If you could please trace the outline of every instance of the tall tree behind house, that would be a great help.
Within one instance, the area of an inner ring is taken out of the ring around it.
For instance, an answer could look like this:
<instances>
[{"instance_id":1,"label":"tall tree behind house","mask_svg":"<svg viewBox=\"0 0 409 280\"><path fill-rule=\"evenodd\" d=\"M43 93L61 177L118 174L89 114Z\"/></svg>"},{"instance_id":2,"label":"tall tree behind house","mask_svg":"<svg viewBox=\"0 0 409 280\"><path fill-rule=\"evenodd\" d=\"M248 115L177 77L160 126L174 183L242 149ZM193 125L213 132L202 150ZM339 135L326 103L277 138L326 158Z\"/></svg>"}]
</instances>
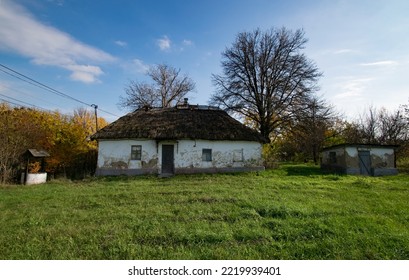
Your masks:
<instances>
[{"instance_id":1,"label":"tall tree behind house","mask_svg":"<svg viewBox=\"0 0 409 280\"><path fill-rule=\"evenodd\" d=\"M311 60L306 57L302 52L307 42L303 30L298 29L294 32L285 28L277 29L273 28L264 32L259 29L249 32L243 32L238 34L233 44L222 53L222 62L223 74L211 76L217 92L212 96L212 102L231 112L253 121L258 129L264 137L269 139L274 133L289 124L308 100L311 94L317 90L317 81L322 74Z\"/></svg>"}]
</instances>

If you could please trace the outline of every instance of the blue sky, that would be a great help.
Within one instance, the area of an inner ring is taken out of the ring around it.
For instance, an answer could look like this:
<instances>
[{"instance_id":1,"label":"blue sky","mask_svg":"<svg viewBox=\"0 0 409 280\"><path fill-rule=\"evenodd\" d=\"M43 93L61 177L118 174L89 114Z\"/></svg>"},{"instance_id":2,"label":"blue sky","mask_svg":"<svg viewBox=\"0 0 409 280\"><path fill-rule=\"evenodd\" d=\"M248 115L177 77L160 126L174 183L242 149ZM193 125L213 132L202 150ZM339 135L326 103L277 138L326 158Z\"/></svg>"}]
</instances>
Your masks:
<instances>
[{"instance_id":1,"label":"blue sky","mask_svg":"<svg viewBox=\"0 0 409 280\"><path fill-rule=\"evenodd\" d=\"M100 108L117 116L124 115L128 111L118 108L119 96L124 95L124 88L130 80L146 81L145 71L152 64L165 63L180 69L196 82L196 91L189 96L191 103L206 104L214 90L211 81L211 75L221 73L221 53L232 44L238 32L251 31L258 27L264 30L272 27L303 28L309 41L304 51L309 58L313 60L324 74L319 83L321 88L318 93L348 118L353 119L370 106L383 107L393 110L409 102L409 16L409 1L355 0L310 0L217 0L199 1L175 0L171 1L149 0L121 0L115 1L97 0L0 0L0 63L88 104L97 104ZM47 109L71 112L82 105L69 99L65 99L0 72L0 99L19 100ZM112 122L116 117L101 111L101 115Z\"/></svg>"}]
</instances>

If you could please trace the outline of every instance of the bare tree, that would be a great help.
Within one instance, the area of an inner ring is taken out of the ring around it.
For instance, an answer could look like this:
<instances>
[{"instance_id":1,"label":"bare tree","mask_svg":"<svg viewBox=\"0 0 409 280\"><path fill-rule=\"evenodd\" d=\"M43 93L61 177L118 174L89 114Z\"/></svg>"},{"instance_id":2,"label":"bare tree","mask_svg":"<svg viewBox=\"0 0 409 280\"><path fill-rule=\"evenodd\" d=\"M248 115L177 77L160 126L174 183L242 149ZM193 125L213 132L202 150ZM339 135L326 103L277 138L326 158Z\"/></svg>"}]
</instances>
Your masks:
<instances>
[{"instance_id":1,"label":"bare tree","mask_svg":"<svg viewBox=\"0 0 409 280\"><path fill-rule=\"evenodd\" d=\"M409 124L404 115L404 112L401 110L397 110L389 113L384 107L378 112L379 128L379 133L378 142L385 144L401 144L405 142L409 139Z\"/></svg>"},{"instance_id":2,"label":"bare tree","mask_svg":"<svg viewBox=\"0 0 409 280\"><path fill-rule=\"evenodd\" d=\"M359 130L361 134L362 139L361 141L365 143L372 144L378 143L377 139L379 132L378 133L379 128L378 124L379 120L377 109L372 106L370 106L368 110L365 114L360 116L358 123Z\"/></svg>"},{"instance_id":3,"label":"bare tree","mask_svg":"<svg viewBox=\"0 0 409 280\"><path fill-rule=\"evenodd\" d=\"M154 66L153 66L148 70L147 75L152 81L150 84L145 82L130 81L129 85L125 89L126 97L120 97L120 106L125 108L136 109L146 106L155 107L170 107L181 101L187 94L195 89L195 84L193 80L186 75L182 75L179 70L165 64L159 64Z\"/></svg>"},{"instance_id":4,"label":"bare tree","mask_svg":"<svg viewBox=\"0 0 409 280\"><path fill-rule=\"evenodd\" d=\"M334 124L338 116L334 109L331 105L327 104L325 100L317 96L313 96L306 102L304 110L298 113L293 124L290 129L291 133L298 143L299 148L310 156L311 156L316 165L318 162L320 150L323 148L326 138L326 134Z\"/></svg>"},{"instance_id":5,"label":"bare tree","mask_svg":"<svg viewBox=\"0 0 409 280\"><path fill-rule=\"evenodd\" d=\"M405 116L404 108L399 109L389 113L385 108L377 109L370 106L366 113L360 117L355 126L357 127L357 133L360 137L359 142L375 144L401 144L405 142L409 139L409 124Z\"/></svg>"},{"instance_id":6,"label":"bare tree","mask_svg":"<svg viewBox=\"0 0 409 280\"><path fill-rule=\"evenodd\" d=\"M222 107L256 123L259 131L268 140L275 129L285 126L294 116L308 98L309 94L317 89L316 82L322 74L311 60L301 53L307 41L302 30L290 31L285 28L277 29L272 28L264 33L258 29L252 32L239 33L233 45L222 53L222 61L223 75L212 75L213 81L217 89L210 101Z\"/></svg>"},{"instance_id":7,"label":"bare tree","mask_svg":"<svg viewBox=\"0 0 409 280\"><path fill-rule=\"evenodd\" d=\"M137 109L145 106L152 107L160 107L160 98L159 93L155 91L153 85L148 84L144 82L139 83L135 81L130 81L128 85L125 90L126 97L120 97L120 106L124 108Z\"/></svg>"}]
</instances>

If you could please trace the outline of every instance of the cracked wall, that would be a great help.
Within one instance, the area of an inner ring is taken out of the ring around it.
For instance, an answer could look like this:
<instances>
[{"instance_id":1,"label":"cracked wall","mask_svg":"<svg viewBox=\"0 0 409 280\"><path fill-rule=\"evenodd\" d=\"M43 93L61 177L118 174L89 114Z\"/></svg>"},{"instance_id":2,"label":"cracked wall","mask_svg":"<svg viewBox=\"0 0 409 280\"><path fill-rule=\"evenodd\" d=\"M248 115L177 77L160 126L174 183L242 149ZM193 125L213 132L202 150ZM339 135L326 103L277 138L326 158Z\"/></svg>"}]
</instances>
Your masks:
<instances>
[{"instance_id":1,"label":"cracked wall","mask_svg":"<svg viewBox=\"0 0 409 280\"><path fill-rule=\"evenodd\" d=\"M119 170L136 169L149 169L157 167L157 153L156 142L152 140L100 140L99 143L98 156L98 160L97 167L101 169L115 169ZM131 149L132 145L141 145L142 147L141 160L131 160Z\"/></svg>"},{"instance_id":2,"label":"cracked wall","mask_svg":"<svg viewBox=\"0 0 409 280\"><path fill-rule=\"evenodd\" d=\"M196 140L162 141L148 140L99 140L98 165L97 167L99 174L109 174L110 171L115 174L125 174L160 173L161 169L162 155L162 145L169 144L174 146L174 165L176 170L199 170L229 168L245 168L262 167L262 158L261 156L262 146L259 142L243 141L218 141ZM131 145L142 145L141 160L131 160ZM204 161L202 155L203 149L212 149L212 161Z\"/></svg>"},{"instance_id":3,"label":"cracked wall","mask_svg":"<svg viewBox=\"0 0 409 280\"><path fill-rule=\"evenodd\" d=\"M262 166L262 159L261 154L262 146L259 142L243 141L219 141L197 140L181 140L178 141L175 153L175 168L201 168L248 167ZM203 161L202 156L202 149L212 149L212 161Z\"/></svg>"},{"instance_id":4,"label":"cracked wall","mask_svg":"<svg viewBox=\"0 0 409 280\"><path fill-rule=\"evenodd\" d=\"M350 174L360 174L360 167L359 151L368 151L370 155L370 167L372 175L383 175L396 174L396 172L394 148L383 147L357 146L359 147L350 146L352 147L340 147L322 152L321 166L325 169ZM334 157L329 154L336 153L336 161L334 162Z\"/></svg>"}]
</instances>

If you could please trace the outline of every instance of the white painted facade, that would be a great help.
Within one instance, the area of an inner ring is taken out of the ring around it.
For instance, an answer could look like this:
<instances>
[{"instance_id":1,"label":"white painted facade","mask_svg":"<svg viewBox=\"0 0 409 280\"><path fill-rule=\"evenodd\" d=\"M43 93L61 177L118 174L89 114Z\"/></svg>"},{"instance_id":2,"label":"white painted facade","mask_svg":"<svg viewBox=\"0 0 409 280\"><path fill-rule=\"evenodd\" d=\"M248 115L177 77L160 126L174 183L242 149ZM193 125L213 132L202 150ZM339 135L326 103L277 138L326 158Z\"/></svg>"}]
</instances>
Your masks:
<instances>
[{"instance_id":1,"label":"white painted facade","mask_svg":"<svg viewBox=\"0 0 409 280\"><path fill-rule=\"evenodd\" d=\"M157 150L155 141L146 139L146 140L99 140L98 157L97 168L108 169L141 169L143 163L148 163L155 158L157 161ZM132 145L141 145L142 149L141 160L131 160L131 149Z\"/></svg>"},{"instance_id":2,"label":"white painted facade","mask_svg":"<svg viewBox=\"0 0 409 280\"><path fill-rule=\"evenodd\" d=\"M220 141L198 140L159 141L147 139L130 139L126 140L99 140L99 147L97 169L97 175L116 175L123 174L134 175L151 173L152 174L160 174L162 169L162 145L173 145L174 165L174 169L175 173L228 172L232 171L259 170L263 169L262 164L262 143L251 141ZM141 145L141 160L131 160L131 149L133 145ZM211 160L204 160L203 155L203 149L211 149Z\"/></svg>"},{"instance_id":3,"label":"white painted facade","mask_svg":"<svg viewBox=\"0 0 409 280\"><path fill-rule=\"evenodd\" d=\"M258 166L262 165L261 158L261 151L262 147L260 143L247 141L227 141L189 140L180 140L175 145L175 168L212 168ZM203 149L212 149L212 161L203 161L202 155ZM161 162L161 157L159 157L159 162Z\"/></svg>"}]
</instances>

